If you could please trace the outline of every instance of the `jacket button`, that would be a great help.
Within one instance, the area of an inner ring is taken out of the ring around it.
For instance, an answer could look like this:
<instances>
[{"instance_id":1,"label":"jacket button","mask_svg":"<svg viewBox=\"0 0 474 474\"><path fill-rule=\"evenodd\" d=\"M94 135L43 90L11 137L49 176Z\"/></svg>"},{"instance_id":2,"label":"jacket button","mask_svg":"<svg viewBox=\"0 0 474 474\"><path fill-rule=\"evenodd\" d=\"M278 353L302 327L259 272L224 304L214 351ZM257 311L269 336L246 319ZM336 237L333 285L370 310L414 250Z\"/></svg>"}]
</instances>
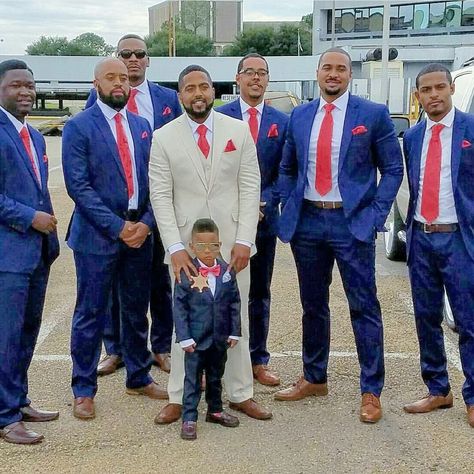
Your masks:
<instances>
[{"instance_id":1,"label":"jacket button","mask_svg":"<svg viewBox=\"0 0 474 474\"><path fill-rule=\"evenodd\" d=\"M40 200L39 203L41 205L43 205L43 200Z\"/></svg>"}]
</instances>

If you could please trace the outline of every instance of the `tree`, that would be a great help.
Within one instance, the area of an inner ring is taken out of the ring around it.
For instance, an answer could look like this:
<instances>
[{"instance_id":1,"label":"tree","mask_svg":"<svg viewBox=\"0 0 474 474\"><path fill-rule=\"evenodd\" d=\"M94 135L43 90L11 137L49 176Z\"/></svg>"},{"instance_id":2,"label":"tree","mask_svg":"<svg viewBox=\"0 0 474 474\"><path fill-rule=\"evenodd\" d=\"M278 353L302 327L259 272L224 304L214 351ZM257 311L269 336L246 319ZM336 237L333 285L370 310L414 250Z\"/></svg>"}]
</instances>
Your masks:
<instances>
[{"instance_id":1,"label":"tree","mask_svg":"<svg viewBox=\"0 0 474 474\"><path fill-rule=\"evenodd\" d=\"M275 41L271 48L271 55L293 56L298 54L298 48L300 48L299 55L311 55L311 34L307 31L295 25L287 24L289 25L283 25L277 32L275 36Z\"/></svg>"},{"instance_id":2,"label":"tree","mask_svg":"<svg viewBox=\"0 0 474 474\"><path fill-rule=\"evenodd\" d=\"M268 55L275 55L271 53L272 47L275 41L275 31L271 28L265 27L267 28L253 28L243 32L238 36L233 44L225 48L223 54L226 56L243 56L251 52L255 52L265 56Z\"/></svg>"},{"instance_id":3,"label":"tree","mask_svg":"<svg viewBox=\"0 0 474 474\"><path fill-rule=\"evenodd\" d=\"M69 42L66 37L40 36L40 39L27 46L26 50L27 54L32 55L61 56L105 56L110 54L114 49L112 46L108 45L102 37L93 33L83 33Z\"/></svg>"},{"instance_id":4,"label":"tree","mask_svg":"<svg viewBox=\"0 0 474 474\"><path fill-rule=\"evenodd\" d=\"M198 36L200 30L208 34L209 34L210 22L210 2L204 1L183 1L182 3L179 21L182 28L189 30Z\"/></svg>"}]
</instances>

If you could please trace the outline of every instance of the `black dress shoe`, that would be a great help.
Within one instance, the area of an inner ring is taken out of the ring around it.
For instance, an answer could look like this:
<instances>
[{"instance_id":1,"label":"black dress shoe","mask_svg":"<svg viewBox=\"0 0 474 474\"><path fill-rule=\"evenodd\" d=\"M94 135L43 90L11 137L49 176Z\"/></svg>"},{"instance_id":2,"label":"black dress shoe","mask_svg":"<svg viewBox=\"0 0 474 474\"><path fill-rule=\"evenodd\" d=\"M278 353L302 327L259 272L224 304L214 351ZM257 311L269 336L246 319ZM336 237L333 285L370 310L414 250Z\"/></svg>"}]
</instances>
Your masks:
<instances>
[{"instance_id":1,"label":"black dress shoe","mask_svg":"<svg viewBox=\"0 0 474 474\"><path fill-rule=\"evenodd\" d=\"M50 411L35 409L31 405L20 408L22 415L22 421L27 422L46 422L54 420L59 417L59 411Z\"/></svg>"},{"instance_id":2,"label":"black dress shoe","mask_svg":"<svg viewBox=\"0 0 474 474\"><path fill-rule=\"evenodd\" d=\"M224 411L218 413L213 413L207 412L206 417L206 422L214 423L219 424L226 427L235 427L239 426L239 419L236 417Z\"/></svg>"},{"instance_id":3,"label":"black dress shoe","mask_svg":"<svg viewBox=\"0 0 474 474\"><path fill-rule=\"evenodd\" d=\"M193 421L186 421L182 423L181 435L180 433L180 435L182 439L187 440L194 440L197 438L196 427L197 423Z\"/></svg>"},{"instance_id":4,"label":"black dress shoe","mask_svg":"<svg viewBox=\"0 0 474 474\"><path fill-rule=\"evenodd\" d=\"M2 438L7 442L15 444L36 444L41 442L44 438L44 436L36 433L33 431L28 429L22 421L10 424L6 426L2 429L0 429L0 438Z\"/></svg>"}]
</instances>

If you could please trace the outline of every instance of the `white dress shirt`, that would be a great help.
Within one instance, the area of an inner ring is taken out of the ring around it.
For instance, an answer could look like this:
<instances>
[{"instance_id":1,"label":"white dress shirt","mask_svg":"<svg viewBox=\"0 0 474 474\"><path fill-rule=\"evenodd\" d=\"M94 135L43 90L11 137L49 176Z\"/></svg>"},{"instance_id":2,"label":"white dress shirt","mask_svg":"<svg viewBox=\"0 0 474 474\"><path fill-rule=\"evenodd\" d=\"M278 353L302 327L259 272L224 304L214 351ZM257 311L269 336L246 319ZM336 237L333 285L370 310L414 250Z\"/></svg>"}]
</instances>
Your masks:
<instances>
[{"instance_id":1,"label":"white dress shirt","mask_svg":"<svg viewBox=\"0 0 474 474\"><path fill-rule=\"evenodd\" d=\"M262 102L255 106L252 106L248 104L240 97L239 99L242 116L243 120L247 122L248 123L250 116L249 112L247 111L252 107L256 109L258 113L256 115L258 123L258 130L260 130L261 121L264 107L264 103L263 99Z\"/></svg>"},{"instance_id":2,"label":"white dress shirt","mask_svg":"<svg viewBox=\"0 0 474 474\"><path fill-rule=\"evenodd\" d=\"M132 90L136 90L138 91L135 97L136 102L138 110L138 114L149 122L151 129L154 130L154 112L152 100L148 82L146 79L141 84L135 87L131 87Z\"/></svg>"},{"instance_id":3,"label":"white dress shirt","mask_svg":"<svg viewBox=\"0 0 474 474\"><path fill-rule=\"evenodd\" d=\"M308 161L307 180L304 193L304 198L313 201L331 201L338 202L342 201L338 183L338 166L345 118L349 97L349 92L347 91L332 103L335 107L332 112L333 122L333 130L331 148L331 162L332 184L331 190L322 197L315 189L316 171L316 157L317 143L322 122L326 112L323 108L327 103L322 96L320 99L319 106L312 125L308 154Z\"/></svg>"},{"instance_id":4,"label":"white dress shirt","mask_svg":"<svg viewBox=\"0 0 474 474\"><path fill-rule=\"evenodd\" d=\"M35 165L38 172L36 175L38 179L40 184L42 184L41 175L40 171L38 158L37 153L35 147L28 130L26 122L21 122L4 108L0 106L0 110L3 111L14 126L16 130L17 130L19 134L24 127L28 132L29 139L30 143L30 147L32 152ZM21 141L21 136L20 139Z\"/></svg>"},{"instance_id":5,"label":"white dress shirt","mask_svg":"<svg viewBox=\"0 0 474 474\"><path fill-rule=\"evenodd\" d=\"M114 137L114 138L117 143L117 138L116 125L114 117L118 113L122 116L122 124L124 128L129 147L132 165L132 173L134 192L132 196L129 198L128 209L138 209L138 184L133 139L129 125L125 108L122 109L118 112L97 98L97 103L105 117Z\"/></svg>"},{"instance_id":6,"label":"white dress shirt","mask_svg":"<svg viewBox=\"0 0 474 474\"><path fill-rule=\"evenodd\" d=\"M453 126L455 111L453 106L446 116L438 122L434 122L427 117L426 128L423 141L420 164L420 174L418 198L415 211L414 219L423 223L427 222L425 218L421 215L421 205L423 190L423 182L428 148L432 133L432 127L437 124L443 124L444 126L440 133L440 137L442 154L441 159L440 182L439 207L439 215L432 223L441 223L445 224L458 222L455 206L451 174L451 157Z\"/></svg>"},{"instance_id":7,"label":"white dress shirt","mask_svg":"<svg viewBox=\"0 0 474 474\"><path fill-rule=\"evenodd\" d=\"M210 272L207 277L208 283L209 288L213 296L215 295L216 285L216 276ZM196 343L193 338L185 340L179 342L182 348L186 348ZM210 268L202 262L198 258L199 266L205 268ZM238 336L229 335L229 339L239 340ZM221 273L226 271L226 269L221 267ZM213 267L218 263L215 259Z\"/></svg>"}]
</instances>

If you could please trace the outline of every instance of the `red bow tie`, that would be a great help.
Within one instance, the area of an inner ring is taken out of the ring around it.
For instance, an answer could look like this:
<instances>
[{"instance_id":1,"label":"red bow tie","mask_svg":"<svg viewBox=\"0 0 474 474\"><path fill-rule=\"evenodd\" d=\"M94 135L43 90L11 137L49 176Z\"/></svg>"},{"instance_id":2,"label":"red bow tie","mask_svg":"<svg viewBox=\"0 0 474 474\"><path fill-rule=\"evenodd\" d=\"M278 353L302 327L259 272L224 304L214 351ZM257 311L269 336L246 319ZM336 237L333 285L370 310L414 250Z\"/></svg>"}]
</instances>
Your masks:
<instances>
[{"instance_id":1,"label":"red bow tie","mask_svg":"<svg viewBox=\"0 0 474 474\"><path fill-rule=\"evenodd\" d=\"M221 269L219 264L217 264L212 267L208 268L209 267L200 267L199 270L200 274L206 277L210 274L212 274L216 277L218 277L220 275L220 271Z\"/></svg>"}]
</instances>

